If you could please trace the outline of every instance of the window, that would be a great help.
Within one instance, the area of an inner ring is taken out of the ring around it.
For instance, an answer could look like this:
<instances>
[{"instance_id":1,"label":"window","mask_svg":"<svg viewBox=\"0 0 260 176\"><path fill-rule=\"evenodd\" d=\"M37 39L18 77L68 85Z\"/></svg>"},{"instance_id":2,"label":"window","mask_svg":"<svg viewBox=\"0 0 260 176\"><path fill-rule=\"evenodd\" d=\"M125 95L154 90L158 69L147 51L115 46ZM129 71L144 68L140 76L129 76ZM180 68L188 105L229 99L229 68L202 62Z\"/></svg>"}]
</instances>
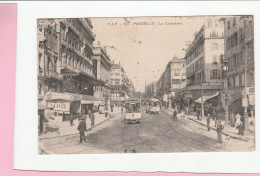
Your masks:
<instances>
[{"instance_id":1,"label":"window","mask_svg":"<svg viewBox=\"0 0 260 176\"><path fill-rule=\"evenodd\" d=\"M227 24L228 29L230 29L230 21L228 21Z\"/></svg>"},{"instance_id":2,"label":"window","mask_svg":"<svg viewBox=\"0 0 260 176\"><path fill-rule=\"evenodd\" d=\"M215 20L215 27L217 27L219 23L219 20Z\"/></svg>"},{"instance_id":3,"label":"window","mask_svg":"<svg viewBox=\"0 0 260 176\"><path fill-rule=\"evenodd\" d=\"M221 71L217 69L213 69L212 71L211 69L210 75L210 79L221 79L220 72Z\"/></svg>"},{"instance_id":4,"label":"window","mask_svg":"<svg viewBox=\"0 0 260 176\"><path fill-rule=\"evenodd\" d=\"M211 50L218 50L218 43L212 43L211 48Z\"/></svg>"},{"instance_id":5,"label":"window","mask_svg":"<svg viewBox=\"0 0 260 176\"><path fill-rule=\"evenodd\" d=\"M217 55L213 55L212 58L212 62L213 64L217 64L218 62Z\"/></svg>"},{"instance_id":6,"label":"window","mask_svg":"<svg viewBox=\"0 0 260 176\"><path fill-rule=\"evenodd\" d=\"M208 27L212 27L212 19L208 19Z\"/></svg>"},{"instance_id":7,"label":"window","mask_svg":"<svg viewBox=\"0 0 260 176\"><path fill-rule=\"evenodd\" d=\"M241 51L241 52L237 54L237 67L242 66L244 64L243 59L243 51Z\"/></svg>"},{"instance_id":8,"label":"window","mask_svg":"<svg viewBox=\"0 0 260 176\"><path fill-rule=\"evenodd\" d=\"M217 37L218 35L214 29L211 34L210 32L210 36L213 37Z\"/></svg>"},{"instance_id":9,"label":"window","mask_svg":"<svg viewBox=\"0 0 260 176\"><path fill-rule=\"evenodd\" d=\"M224 59L224 55L222 53L220 56L220 61L221 63Z\"/></svg>"},{"instance_id":10,"label":"window","mask_svg":"<svg viewBox=\"0 0 260 176\"><path fill-rule=\"evenodd\" d=\"M237 41L238 35L237 37L237 32L235 32L231 37L231 46L232 48L237 45Z\"/></svg>"},{"instance_id":11,"label":"window","mask_svg":"<svg viewBox=\"0 0 260 176\"><path fill-rule=\"evenodd\" d=\"M231 47L231 38L230 36L227 40L227 49L228 51Z\"/></svg>"},{"instance_id":12,"label":"window","mask_svg":"<svg viewBox=\"0 0 260 176\"><path fill-rule=\"evenodd\" d=\"M236 67L235 66L234 56L231 56L230 61L230 70L232 70Z\"/></svg>"},{"instance_id":13,"label":"window","mask_svg":"<svg viewBox=\"0 0 260 176\"><path fill-rule=\"evenodd\" d=\"M242 75L239 75L239 86L242 86Z\"/></svg>"},{"instance_id":14,"label":"window","mask_svg":"<svg viewBox=\"0 0 260 176\"><path fill-rule=\"evenodd\" d=\"M237 18L233 17L233 26L237 25L236 24L236 19Z\"/></svg>"},{"instance_id":15,"label":"window","mask_svg":"<svg viewBox=\"0 0 260 176\"><path fill-rule=\"evenodd\" d=\"M245 38L244 34L244 30L245 29L241 28L239 30L239 42L242 43L243 43Z\"/></svg>"},{"instance_id":16,"label":"window","mask_svg":"<svg viewBox=\"0 0 260 176\"><path fill-rule=\"evenodd\" d=\"M235 77L233 77L233 88L236 87L235 81Z\"/></svg>"},{"instance_id":17,"label":"window","mask_svg":"<svg viewBox=\"0 0 260 176\"><path fill-rule=\"evenodd\" d=\"M38 89L38 93L40 96L42 88L42 84L39 84Z\"/></svg>"}]
</instances>

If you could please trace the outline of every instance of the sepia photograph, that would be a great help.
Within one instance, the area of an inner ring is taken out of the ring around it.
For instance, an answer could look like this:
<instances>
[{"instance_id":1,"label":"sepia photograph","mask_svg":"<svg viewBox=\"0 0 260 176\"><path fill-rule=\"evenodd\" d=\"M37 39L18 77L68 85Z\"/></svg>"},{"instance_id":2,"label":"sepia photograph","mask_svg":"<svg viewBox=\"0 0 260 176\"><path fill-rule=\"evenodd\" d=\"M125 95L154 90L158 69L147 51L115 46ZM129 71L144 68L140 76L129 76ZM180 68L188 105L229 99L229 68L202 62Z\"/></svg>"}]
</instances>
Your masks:
<instances>
[{"instance_id":1,"label":"sepia photograph","mask_svg":"<svg viewBox=\"0 0 260 176\"><path fill-rule=\"evenodd\" d=\"M42 155L69 154L111 154L150 153L203 152L248 152L255 151L255 87L254 54L254 16L248 15L237 15L233 16L190 16L156 17L74 18L38 18L37 23L37 54L38 122L38 153Z\"/></svg>"}]
</instances>

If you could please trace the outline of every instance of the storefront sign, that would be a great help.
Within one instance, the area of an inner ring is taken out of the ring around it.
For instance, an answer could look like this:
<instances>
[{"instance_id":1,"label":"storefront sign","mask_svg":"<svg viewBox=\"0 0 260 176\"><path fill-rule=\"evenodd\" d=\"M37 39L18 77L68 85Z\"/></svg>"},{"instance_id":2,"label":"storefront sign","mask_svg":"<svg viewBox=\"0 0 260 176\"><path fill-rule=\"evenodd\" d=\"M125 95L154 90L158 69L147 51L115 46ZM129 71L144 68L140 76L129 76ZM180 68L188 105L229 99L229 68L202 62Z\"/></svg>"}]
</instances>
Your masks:
<instances>
[{"instance_id":1,"label":"storefront sign","mask_svg":"<svg viewBox=\"0 0 260 176\"><path fill-rule=\"evenodd\" d=\"M192 98L192 95L188 94L186 94L185 97L188 98Z\"/></svg>"},{"instance_id":2,"label":"storefront sign","mask_svg":"<svg viewBox=\"0 0 260 176\"><path fill-rule=\"evenodd\" d=\"M54 110L57 111L69 112L70 110L70 103L65 102L63 103L58 103L48 102L48 106L49 108Z\"/></svg>"}]
</instances>

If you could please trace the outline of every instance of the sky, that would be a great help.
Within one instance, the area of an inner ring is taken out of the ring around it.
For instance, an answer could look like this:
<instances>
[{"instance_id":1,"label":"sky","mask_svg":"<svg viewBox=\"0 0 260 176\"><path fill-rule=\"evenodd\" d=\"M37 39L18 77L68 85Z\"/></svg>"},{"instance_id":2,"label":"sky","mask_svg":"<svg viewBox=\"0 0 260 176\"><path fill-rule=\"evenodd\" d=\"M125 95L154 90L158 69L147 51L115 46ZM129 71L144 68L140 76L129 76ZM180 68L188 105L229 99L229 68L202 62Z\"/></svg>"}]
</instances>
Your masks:
<instances>
[{"instance_id":1,"label":"sky","mask_svg":"<svg viewBox=\"0 0 260 176\"><path fill-rule=\"evenodd\" d=\"M186 44L187 41L193 41L194 39L195 32L198 32L204 23L204 17L129 17L124 18L92 18L93 30L96 36L94 44L100 42L101 46L113 46L114 48L107 47L107 52L114 63L120 63L126 72L127 76L132 80L136 91L144 92L145 85L158 80L165 69L169 61L174 57L183 58L185 54Z\"/></svg>"}]
</instances>

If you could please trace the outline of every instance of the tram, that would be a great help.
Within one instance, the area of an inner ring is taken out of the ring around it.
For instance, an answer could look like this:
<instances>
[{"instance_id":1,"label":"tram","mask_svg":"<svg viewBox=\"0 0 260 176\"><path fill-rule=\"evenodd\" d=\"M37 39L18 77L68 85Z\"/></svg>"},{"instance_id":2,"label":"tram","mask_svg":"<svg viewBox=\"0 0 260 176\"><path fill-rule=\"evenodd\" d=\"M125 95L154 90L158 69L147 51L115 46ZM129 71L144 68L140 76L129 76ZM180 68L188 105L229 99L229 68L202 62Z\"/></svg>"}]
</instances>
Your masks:
<instances>
[{"instance_id":1,"label":"tram","mask_svg":"<svg viewBox=\"0 0 260 176\"><path fill-rule=\"evenodd\" d=\"M126 113L125 114L125 122L128 123L141 123L141 101L136 99L130 99L132 100L128 100L125 104Z\"/></svg>"},{"instance_id":2,"label":"tram","mask_svg":"<svg viewBox=\"0 0 260 176\"><path fill-rule=\"evenodd\" d=\"M146 110L146 113L157 114L159 114L159 112L161 108L160 101L157 99L150 99L149 101L149 105L148 103Z\"/></svg>"}]
</instances>

